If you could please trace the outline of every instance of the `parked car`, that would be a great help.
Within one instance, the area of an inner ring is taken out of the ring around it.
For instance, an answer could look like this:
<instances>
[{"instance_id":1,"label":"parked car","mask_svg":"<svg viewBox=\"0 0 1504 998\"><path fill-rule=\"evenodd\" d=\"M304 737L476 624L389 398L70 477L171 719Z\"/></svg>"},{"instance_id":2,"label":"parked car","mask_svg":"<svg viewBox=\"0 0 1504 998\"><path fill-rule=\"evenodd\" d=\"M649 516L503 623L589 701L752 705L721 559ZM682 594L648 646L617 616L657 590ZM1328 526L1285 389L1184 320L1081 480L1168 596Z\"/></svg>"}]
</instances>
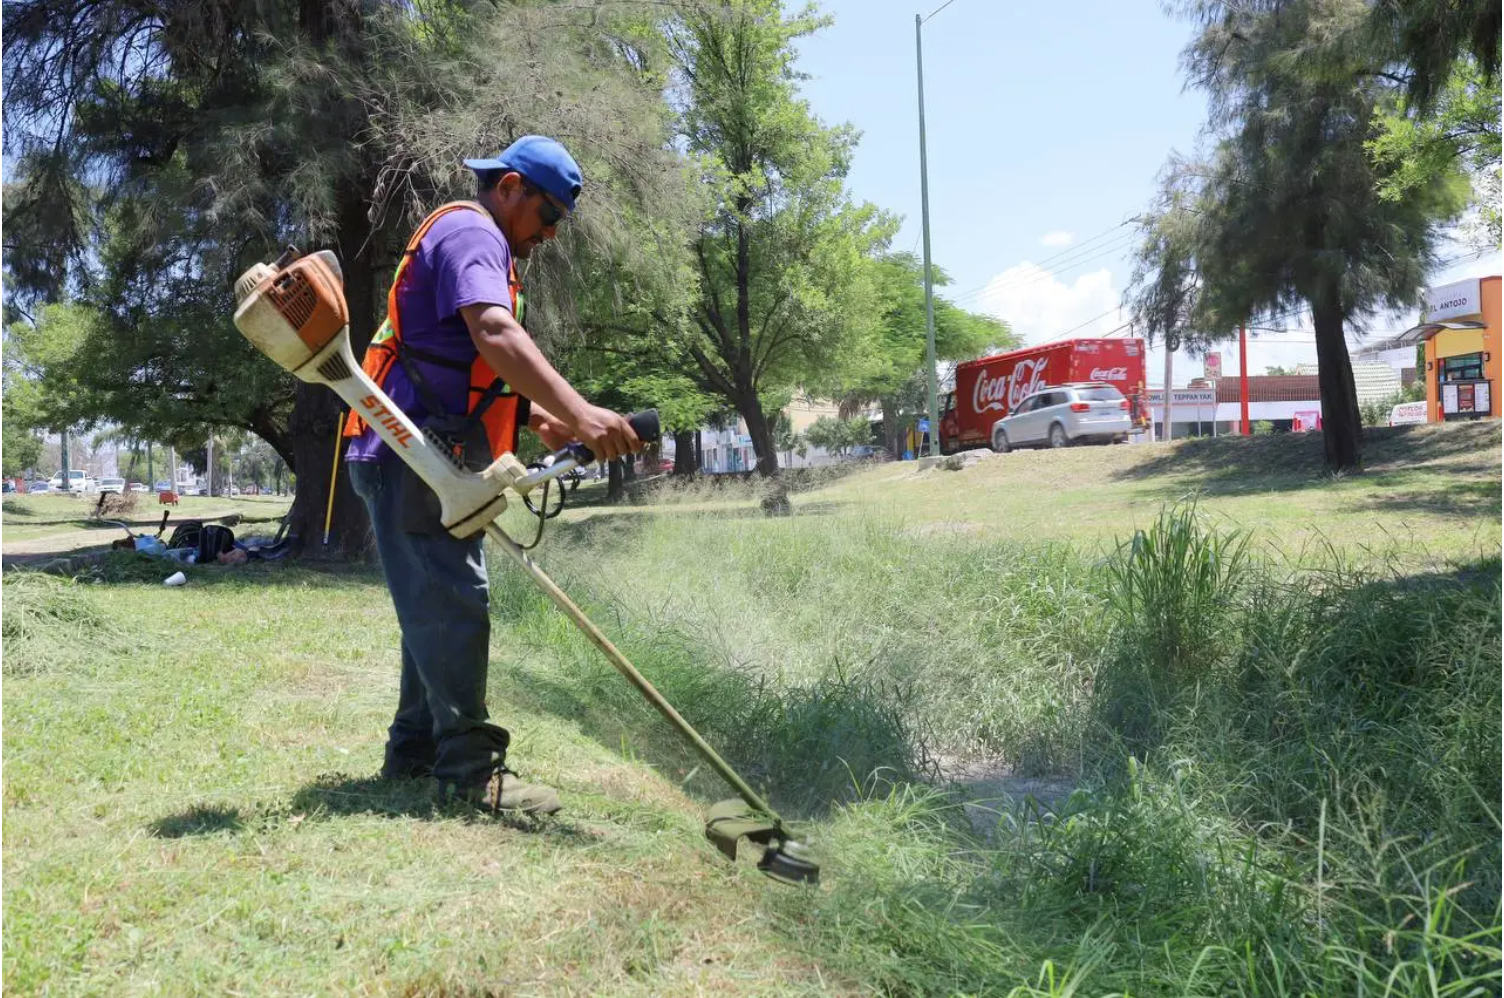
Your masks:
<instances>
[{"instance_id":1,"label":"parked car","mask_svg":"<svg viewBox=\"0 0 1504 998\"><path fill-rule=\"evenodd\" d=\"M30 482L27 488L28 494L45 494L51 492L52 488L49 482L41 480L37 480Z\"/></svg>"},{"instance_id":2,"label":"parked car","mask_svg":"<svg viewBox=\"0 0 1504 998\"><path fill-rule=\"evenodd\" d=\"M139 482L130 482L127 487L127 491L134 493L144 493L148 491L145 485Z\"/></svg>"},{"instance_id":3,"label":"parked car","mask_svg":"<svg viewBox=\"0 0 1504 998\"><path fill-rule=\"evenodd\" d=\"M108 477L100 480L97 487L97 491L102 494L123 494L126 488L126 483L123 478L113 477Z\"/></svg>"},{"instance_id":4,"label":"parked car","mask_svg":"<svg viewBox=\"0 0 1504 998\"><path fill-rule=\"evenodd\" d=\"M1024 398L1009 416L994 422L991 434L991 446L994 451L1004 453L1016 447L1063 447L1078 443L1108 443L1125 441L1132 428L1132 417L1129 400L1111 384L1088 382L1047 387Z\"/></svg>"},{"instance_id":5,"label":"parked car","mask_svg":"<svg viewBox=\"0 0 1504 998\"><path fill-rule=\"evenodd\" d=\"M48 483L52 490L83 493L95 491L98 486L97 481L89 477L86 471L81 469L70 469L68 483L64 483L61 472L55 474Z\"/></svg>"},{"instance_id":6,"label":"parked car","mask_svg":"<svg viewBox=\"0 0 1504 998\"><path fill-rule=\"evenodd\" d=\"M0 485L0 492L7 493L13 493L17 492L17 488L14 482L9 479L5 479Z\"/></svg>"},{"instance_id":7,"label":"parked car","mask_svg":"<svg viewBox=\"0 0 1504 998\"><path fill-rule=\"evenodd\" d=\"M153 484L152 491L159 492L175 491L172 486L171 482L167 480L159 480Z\"/></svg>"}]
</instances>

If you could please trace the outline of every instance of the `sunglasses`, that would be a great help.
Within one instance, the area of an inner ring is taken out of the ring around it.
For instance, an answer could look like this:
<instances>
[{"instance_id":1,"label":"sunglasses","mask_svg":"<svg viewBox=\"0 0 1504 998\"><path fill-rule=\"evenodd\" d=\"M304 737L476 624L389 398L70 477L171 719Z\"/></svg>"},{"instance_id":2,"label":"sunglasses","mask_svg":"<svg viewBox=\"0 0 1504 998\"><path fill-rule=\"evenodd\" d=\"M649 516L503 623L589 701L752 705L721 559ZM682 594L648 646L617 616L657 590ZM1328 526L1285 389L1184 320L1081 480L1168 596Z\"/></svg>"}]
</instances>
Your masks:
<instances>
[{"instance_id":1,"label":"sunglasses","mask_svg":"<svg viewBox=\"0 0 1504 998\"><path fill-rule=\"evenodd\" d=\"M526 183L524 187L524 193L528 195L536 195L541 199L538 211L541 223L546 228L556 227L565 217L565 211L553 202L542 189L530 183Z\"/></svg>"}]
</instances>

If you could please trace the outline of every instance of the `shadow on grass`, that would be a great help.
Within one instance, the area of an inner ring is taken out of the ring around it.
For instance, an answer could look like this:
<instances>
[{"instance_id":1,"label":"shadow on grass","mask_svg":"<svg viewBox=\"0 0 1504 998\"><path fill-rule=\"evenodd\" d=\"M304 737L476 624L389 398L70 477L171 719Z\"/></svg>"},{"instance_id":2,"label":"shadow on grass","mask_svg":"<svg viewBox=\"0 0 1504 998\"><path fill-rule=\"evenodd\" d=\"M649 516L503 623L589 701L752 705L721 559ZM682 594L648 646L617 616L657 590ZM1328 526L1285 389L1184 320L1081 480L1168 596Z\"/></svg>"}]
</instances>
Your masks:
<instances>
[{"instance_id":1,"label":"shadow on grass","mask_svg":"<svg viewBox=\"0 0 1504 998\"><path fill-rule=\"evenodd\" d=\"M130 551L104 551L89 553L5 559L7 572L48 571L92 584L109 585L161 585L164 579L181 570L189 579L185 591L238 589L253 590L276 586L307 588L332 588L357 584L385 587L379 565L375 563L345 563L286 558L268 561L253 561L240 565L184 565L166 558L154 557Z\"/></svg>"},{"instance_id":2,"label":"shadow on grass","mask_svg":"<svg viewBox=\"0 0 1504 998\"><path fill-rule=\"evenodd\" d=\"M172 839L202 835L210 835L222 832L238 832L246 828L246 819L237 807L210 805L196 805L183 812L158 819L148 824L150 834L158 838Z\"/></svg>"},{"instance_id":3,"label":"shadow on grass","mask_svg":"<svg viewBox=\"0 0 1504 998\"><path fill-rule=\"evenodd\" d=\"M593 837L568 821L557 817L537 817L519 813L491 812L438 794L436 784L430 779L384 779L380 777L356 777L336 773L320 776L296 792L288 804L292 812L314 820L330 820L341 817L361 815L429 820L453 820L493 822L514 830L578 842L593 841Z\"/></svg>"},{"instance_id":4,"label":"shadow on grass","mask_svg":"<svg viewBox=\"0 0 1504 998\"><path fill-rule=\"evenodd\" d=\"M1499 482L1461 479L1444 485L1440 491L1434 490L1418 492L1394 491L1368 495L1362 501L1351 504L1352 509L1382 513L1424 513L1473 519L1498 514L1502 492Z\"/></svg>"},{"instance_id":5,"label":"shadow on grass","mask_svg":"<svg viewBox=\"0 0 1504 998\"><path fill-rule=\"evenodd\" d=\"M440 797L432 780L418 779L389 780L378 777L358 777L336 773L322 775L298 790L285 806L243 809L225 805L200 805L151 821L146 828L153 837L169 839L239 832L305 821L328 821L351 816L370 815L397 819L489 821L517 831L547 835L565 840L592 840L592 836L564 820L487 812L465 803Z\"/></svg>"},{"instance_id":6,"label":"shadow on grass","mask_svg":"<svg viewBox=\"0 0 1504 998\"><path fill-rule=\"evenodd\" d=\"M1156 456L1114 473L1118 481L1172 479L1184 482L1189 479L1220 494L1259 493L1300 490L1324 486L1337 479L1327 471L1320 432L1242 437L1193 438L1162 449ZM1364 477L1376 484L1387 484L1392 476L1408 472L1443 472L1464 476L1499 475L1499 425L1498 421L1457 424L1367 428L1363 440Z\"/></svg>"}]
</instances>

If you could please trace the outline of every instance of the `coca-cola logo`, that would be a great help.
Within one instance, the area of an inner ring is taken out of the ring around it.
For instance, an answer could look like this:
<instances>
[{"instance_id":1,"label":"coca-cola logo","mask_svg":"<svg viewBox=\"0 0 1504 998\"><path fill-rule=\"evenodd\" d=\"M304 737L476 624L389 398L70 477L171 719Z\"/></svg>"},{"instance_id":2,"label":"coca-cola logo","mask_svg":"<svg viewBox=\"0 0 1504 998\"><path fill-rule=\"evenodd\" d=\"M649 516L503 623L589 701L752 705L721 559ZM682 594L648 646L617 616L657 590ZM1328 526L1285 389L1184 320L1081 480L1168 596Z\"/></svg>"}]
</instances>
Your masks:
<instances>
[{"instance_id":1,"label":"coca-cola logo","mask_svg":"<svg viewBox=\"0 0 1504 998\"><path fill-rule=\"evenodd\" d=\"M1004 410L1006 401L1006 409L1010 411L1025 397L1044 386L1047 357L1017 361L1011 373L989 378L985 371L980 373L973 392L973 410L978 414L991 410Z\"/></svg>"},{"instance_id":2,"label":"coca-cola logo","mask_svg":"<svg viewBox=\"0 0 1504 998\"><path fill-rule=\"evenodd\" d=\"M1128 374L1126 366L1119 366L1110 368L1095 368L1090 372L1089 381L1127 381Z\"/></svg>"}]
</instances>

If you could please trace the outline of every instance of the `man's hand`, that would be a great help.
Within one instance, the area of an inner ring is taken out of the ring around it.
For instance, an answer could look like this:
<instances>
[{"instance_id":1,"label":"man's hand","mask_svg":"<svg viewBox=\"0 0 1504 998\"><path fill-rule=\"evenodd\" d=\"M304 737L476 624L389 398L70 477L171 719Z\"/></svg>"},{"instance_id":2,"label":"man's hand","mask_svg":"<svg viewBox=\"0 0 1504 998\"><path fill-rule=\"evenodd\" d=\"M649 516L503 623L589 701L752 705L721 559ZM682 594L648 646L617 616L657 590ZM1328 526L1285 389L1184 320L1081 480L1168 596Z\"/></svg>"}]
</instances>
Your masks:
<instances>
[{"instance_id":1,"label":"man's hand","mask_svg":"<svg viewBox=\"0 0 1504 998\"><path fill-rule=\"evenodd\" d=\"M529 426L540 438L547 448L555 451L564 447L575 438L570 425L535 403L531 407Z\"/></svg>"},{"instance_id":2,"label":"man's hand","mask_svg":"<svg viewBox=\"0 0 1504 998\"><path fill-rule=\"evenodd\" d=\"M608 461L642 449L643 445L625 417L608 409L587 404L574 419L574 436L591 449L597 460Z\"/></svg>"}]
</instances>

